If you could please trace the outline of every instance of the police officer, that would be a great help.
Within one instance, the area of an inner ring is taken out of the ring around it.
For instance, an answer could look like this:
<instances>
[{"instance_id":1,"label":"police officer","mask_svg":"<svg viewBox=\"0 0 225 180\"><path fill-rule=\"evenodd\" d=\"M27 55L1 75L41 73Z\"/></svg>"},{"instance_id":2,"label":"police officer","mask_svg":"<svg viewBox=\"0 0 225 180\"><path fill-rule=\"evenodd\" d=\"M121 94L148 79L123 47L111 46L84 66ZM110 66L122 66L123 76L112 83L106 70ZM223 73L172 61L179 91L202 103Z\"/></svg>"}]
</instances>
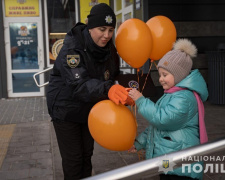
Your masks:
<instances>
[{"instance_id":1,"label":"police officer","mask_svg":"<svg viewBox=\"0 0 225 180\"><path fill-rule=\"evenodd\" d=\"M123 89L117 90L117 86L113 85L116 77L119 73L119 58L116 50L113 44L112 39L116 22L116 18L112 9L107 4L101 3L92 8L88 17L88 24L77 23L67 34L64 40L64 43L54 65L52 75L51 73L47 94L47 100L48 110L53 122L62 159L63 172L66 180L71 180L79 179L91 176L92 168L91 158L93 154L94 141L88 129L88 115L93 105L100 101L108 98L108 92L111 87L114 86L113 93L116 91L124 91Z\"/></svg>"}]
</instances>

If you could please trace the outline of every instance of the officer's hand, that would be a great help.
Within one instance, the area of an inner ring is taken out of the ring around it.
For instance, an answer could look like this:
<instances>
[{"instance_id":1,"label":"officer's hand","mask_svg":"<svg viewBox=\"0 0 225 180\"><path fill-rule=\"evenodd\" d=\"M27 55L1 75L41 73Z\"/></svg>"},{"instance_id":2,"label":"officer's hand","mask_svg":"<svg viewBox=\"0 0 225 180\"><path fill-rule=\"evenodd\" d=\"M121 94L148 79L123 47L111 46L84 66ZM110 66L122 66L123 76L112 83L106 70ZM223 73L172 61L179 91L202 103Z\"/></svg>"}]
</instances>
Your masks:
<instances>
[{"instance_id":1,"label":"officer's hand","mask_svg":"<svg viewBox=\"0 0 225 180\"><path fill-rule=\"evenodd\" d=\"M109 89L108 96L110 100L111 100L118 105L119 103L124 104L125 104L128 96L128 91L122 86L118 84L114 85Z\"/></svg>"}]
</instances>

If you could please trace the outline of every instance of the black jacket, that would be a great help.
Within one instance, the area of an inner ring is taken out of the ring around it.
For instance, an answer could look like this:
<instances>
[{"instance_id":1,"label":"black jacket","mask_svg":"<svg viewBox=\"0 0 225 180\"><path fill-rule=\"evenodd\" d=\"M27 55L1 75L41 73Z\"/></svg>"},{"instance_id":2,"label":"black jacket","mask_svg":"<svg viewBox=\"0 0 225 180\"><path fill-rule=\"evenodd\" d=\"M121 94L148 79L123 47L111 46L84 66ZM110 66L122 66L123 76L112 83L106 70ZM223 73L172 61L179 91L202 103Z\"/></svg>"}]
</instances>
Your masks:
<instances>
[{"instance_id":1,"label":"black jacket","mask_svg":"<svg viewBox=\"0 0 225 180\"><path fill-rule=\"evenodd\" d=\"M86 49L87 47L83 31L86 29L86 25L79 23L69 31L66 36L62 47L56 60L51 74L47 92L47 100L48 110L51 117L53 121L64 121L83 122L87 122L89 113L94 104L100 101L108 98L108 91L114 83L115 78L119 73L119 58L116 51L115 47L111 40L106 47L110 48L110 54L108 58L104 61L98 61L93 59L91 53ZM75 58L75 60L70 60Z\"/></svg>"}]
</instances>

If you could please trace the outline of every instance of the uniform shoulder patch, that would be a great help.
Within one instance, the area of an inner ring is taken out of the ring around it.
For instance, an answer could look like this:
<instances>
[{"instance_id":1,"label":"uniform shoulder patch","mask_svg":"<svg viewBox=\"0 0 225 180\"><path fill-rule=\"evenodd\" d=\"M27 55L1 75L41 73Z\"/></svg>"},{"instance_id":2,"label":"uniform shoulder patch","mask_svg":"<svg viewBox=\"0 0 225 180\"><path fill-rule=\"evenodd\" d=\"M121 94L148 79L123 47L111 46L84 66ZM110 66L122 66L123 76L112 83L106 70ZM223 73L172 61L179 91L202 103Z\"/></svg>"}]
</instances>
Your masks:
<instances>
[{"instance_id":1,"label":"uniform shoulder patch","mask_svg":"<svg viewBox=\"0 0 225 180\"><path fill-rule=\"evenodd\" d=\"M78 66L80 62L80 55L67 55L67 63L69 67L74 68Z\"/></svg>"}]
</instances>

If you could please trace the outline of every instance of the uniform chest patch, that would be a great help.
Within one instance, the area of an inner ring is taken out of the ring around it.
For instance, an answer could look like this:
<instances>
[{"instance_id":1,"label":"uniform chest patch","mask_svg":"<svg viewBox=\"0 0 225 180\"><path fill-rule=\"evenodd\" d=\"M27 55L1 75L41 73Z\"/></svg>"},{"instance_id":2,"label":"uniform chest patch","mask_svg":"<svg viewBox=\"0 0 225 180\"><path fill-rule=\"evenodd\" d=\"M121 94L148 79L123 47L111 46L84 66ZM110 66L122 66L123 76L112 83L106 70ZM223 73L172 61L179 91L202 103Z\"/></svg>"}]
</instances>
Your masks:
<instances>
[{"instance_id":1,"label":"uniform chest patch","mask_svg":"<svg viewBox=\"0 0 225 180\"><path fill-rule=\"evenodd\" d=\"M104 79L107 80L109 79L110 74L109 70L106 70L104 74Z\"/></svg>"},{"instance_id":2,"label":"uniform chest patch","mask_svg":"<svg viewBox=\"0 0 225 180\"><path fill-rule=\"evenodd\" d=\"M80 56L78 55L67 55L67 63L69 67L74 68L78 66L80 62Z\"/></svg>"}]
</instances>

